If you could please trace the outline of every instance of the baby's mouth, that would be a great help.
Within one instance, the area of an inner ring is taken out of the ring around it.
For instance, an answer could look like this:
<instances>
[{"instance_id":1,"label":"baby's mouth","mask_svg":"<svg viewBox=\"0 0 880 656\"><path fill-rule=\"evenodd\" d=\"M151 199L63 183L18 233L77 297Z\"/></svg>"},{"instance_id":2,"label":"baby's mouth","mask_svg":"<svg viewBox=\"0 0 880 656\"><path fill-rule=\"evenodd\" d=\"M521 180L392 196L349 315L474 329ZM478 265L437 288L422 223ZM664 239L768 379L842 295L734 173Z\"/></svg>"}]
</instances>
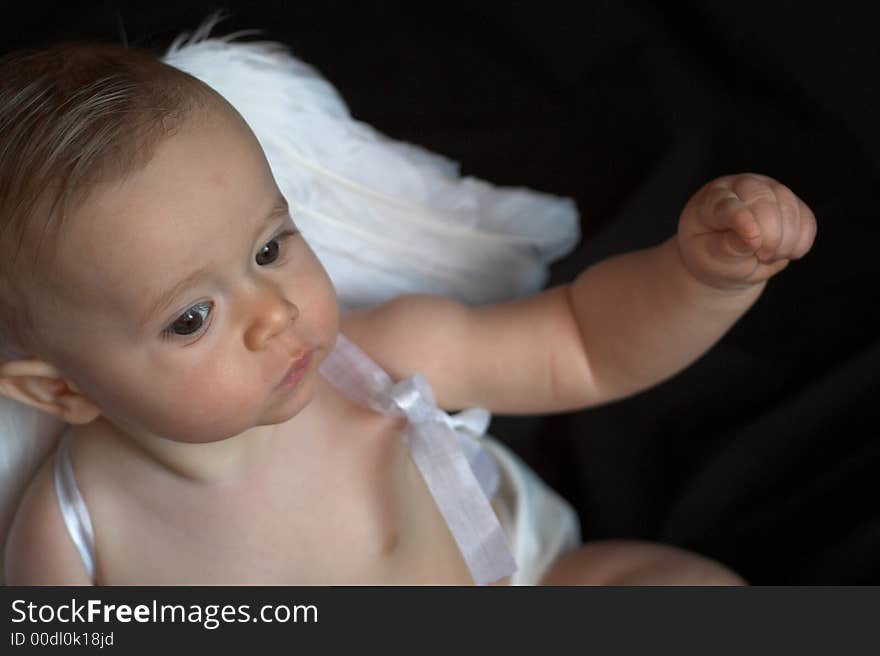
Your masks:
<instances>
[{"instance_id":1,"label":"baby's mouth","mask_svg":"<svg viewBox=\"0 0 880 656\"><path fill-rule=\"evenodd\" d=\"M308 370L311 365L314 349L309 349L308 351L294 359L281 382L279 383L279 387L287 387L292 386L299 382Z\"/></svg>"}]
</instances>

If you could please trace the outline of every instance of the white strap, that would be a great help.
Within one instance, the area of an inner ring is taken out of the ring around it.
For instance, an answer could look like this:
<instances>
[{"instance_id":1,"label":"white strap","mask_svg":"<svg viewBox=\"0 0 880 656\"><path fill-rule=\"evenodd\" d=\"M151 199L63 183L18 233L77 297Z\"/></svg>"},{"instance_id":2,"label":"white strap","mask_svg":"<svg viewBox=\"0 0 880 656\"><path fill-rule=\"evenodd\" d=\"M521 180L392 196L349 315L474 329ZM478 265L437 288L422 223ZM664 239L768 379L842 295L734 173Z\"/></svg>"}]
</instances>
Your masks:
<instances>
[{"instance_id":1,"label":"white strap","mask_svg":"<svg viewBox=\"0 0 880 656\"><path fill-rule=\"evenodd\" d=\"M486 430L490 416L485 409L474 408L451 417L438 408L429 385L422 375L417 374L396 383L360 349L339 332L335 348L322 362L320 372L330 383L355 402L386 415L406 416L409 422L406 432L411 455L448 526L476 584L481 585L496 581L515 572L517 567L503 531L489 501L498 483L497 465L474 438Z\"/></svg>"},{"instance_id":2,"label":"white strap","mask_svg":"<svg viewBox=\"0 0 880 656\"><path fill-rule=\"evenodd\" d=\"M95 581L95 551L93 530L87 508L76 484L69 452L70 433L66 430L60 442L56 458L54 472L55 487L60 509L65 526L81 557L91 581Z\"/></svg>"}]
</instances>

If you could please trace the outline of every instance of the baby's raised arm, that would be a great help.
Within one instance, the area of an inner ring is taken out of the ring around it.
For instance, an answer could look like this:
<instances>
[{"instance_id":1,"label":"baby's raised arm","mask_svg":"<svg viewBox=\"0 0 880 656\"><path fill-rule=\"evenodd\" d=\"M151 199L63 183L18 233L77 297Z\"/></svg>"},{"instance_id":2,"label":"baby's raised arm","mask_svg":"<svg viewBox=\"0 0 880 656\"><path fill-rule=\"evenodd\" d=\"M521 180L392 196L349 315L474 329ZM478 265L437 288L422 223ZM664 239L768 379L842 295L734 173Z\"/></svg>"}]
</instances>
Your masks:
<instances>
[{"instance_id":1,"label":"baby's raised arm","mask_svg":"<svg viewBox=\"0 0 880 656\"><path fill-rule=\"evenodd\" d=\"M747 174L722 177L704 186L687 203L681 215L677 234L658 246L612 257L587 268L572 283L555 287L534 296L500 304L468 308L447 299L424 296L405 297L356 319L352 337L357 341L360 332L368 350L376 354L393 375L406 376L419 369L430 380L440 406L452 410L476 405L504 414L540 413L572 410L616 400L644 390L680 372L713 346L759 297L768 279L810 250L816 233L816 221L810 209L783 185L765 176ZM357 328L372 323L370 331Z\"/></svg>"},{"instance_id":2,"label":"baby's raised arm","mask_svg":"<svg viewBox=\"0 0 880 656\"><path fill-rule=\"evenodd\" d=\"M8 536L4 558L4 580L7 585L93 585L83 563L64 525L56 497L52 476L53 457L49 457L37 473L19 506Z\"/></svg>"},{"instance_id":3,"label":"baby's raised arm","mask_svg":"<svg viewBox=\"0 0 880 656\"><path fill-rule=\"evenodd\" d=\"M770 278L810 250L816 234L816 221L811 210L784 185L764 176L745 174L719 178L705 185L687 202L679 221L677 235L658 247L605 260L581 274L571 286L570 300L585 346L596 400L601 402L631 395L664 380L681 371L712 347L757 300Z\"/></svg>"}]
</instances>

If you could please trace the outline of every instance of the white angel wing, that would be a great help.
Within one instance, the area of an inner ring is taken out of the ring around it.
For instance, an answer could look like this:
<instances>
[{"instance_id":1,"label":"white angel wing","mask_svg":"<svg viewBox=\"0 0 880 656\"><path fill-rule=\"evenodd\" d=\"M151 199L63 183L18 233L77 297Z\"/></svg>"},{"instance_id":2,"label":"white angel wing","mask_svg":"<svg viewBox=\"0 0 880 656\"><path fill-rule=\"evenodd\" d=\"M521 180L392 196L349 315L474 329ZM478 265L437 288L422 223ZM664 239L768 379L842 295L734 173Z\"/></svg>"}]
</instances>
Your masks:
<instances>
[{"instance_id":1,"label":"white angel wing","mask_svg":"<svg viewBox=\"0 0 880 656\"><path fill-rule=\"evenodd\" d=\"M364 123L354 120L337 91L313 68L291 56L281 44L269 42L235 42L236 34L214 39L207 36L214 23L209 20L190 38L182 34L171 46L163 60L203 80L226 98L246 120L262 145L280 189L291 204L297 224L332 279L343 308L373 305L404 293L421 292L447 295L472 304L495 302L536 292L547 282L547 265L572 250L580 239L578 216L573 200L521 188L501 188L471 177L460 178L455 162L414 145L390 139Z\"/></svg>"}]
</instances>

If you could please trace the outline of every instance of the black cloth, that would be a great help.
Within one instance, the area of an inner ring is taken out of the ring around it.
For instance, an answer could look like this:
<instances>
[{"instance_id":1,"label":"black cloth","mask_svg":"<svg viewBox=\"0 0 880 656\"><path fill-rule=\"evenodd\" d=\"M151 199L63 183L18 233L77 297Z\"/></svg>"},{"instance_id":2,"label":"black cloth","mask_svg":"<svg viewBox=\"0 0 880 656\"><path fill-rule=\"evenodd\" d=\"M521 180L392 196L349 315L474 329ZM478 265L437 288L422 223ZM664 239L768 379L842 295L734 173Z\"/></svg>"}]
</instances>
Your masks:
<instances>
[{"instance_id":1,"label":"black cloth","mask_svg":"<svg viewBox=\"0 0 880 656\"><path fill-rule=\"evenodd\" d=\"M668 4L629 2L523 3L225 2L231 15L215 33L262 27L265 38L286 42L299 57L317 67L342 93L355 117L396 138L417 143L462 162L464 172L499 184L522 185L576 198L585 235L578 250L554 267L552 283L569 282L585 267L612 254L657 244L673 234L683 202L703 183L724 173L756 171L781 179L814 209L820 227L813 251L772 280L760 300L713 349L680 375L632 398L581 412L540 417L495 417L490 431L506 442L579 509L586 539L618 537L658 540L691 548L721 560L754 584L880 584L880 409L880 335L877 318L880 229L875 190L880 189L880 71L879 8L850 3L685 2ZM5 10L1 51L66 39L97 39L163 49L179 31L193 29L218 5L211 2L36 2Z\"/></svg>"}]
</instances>

